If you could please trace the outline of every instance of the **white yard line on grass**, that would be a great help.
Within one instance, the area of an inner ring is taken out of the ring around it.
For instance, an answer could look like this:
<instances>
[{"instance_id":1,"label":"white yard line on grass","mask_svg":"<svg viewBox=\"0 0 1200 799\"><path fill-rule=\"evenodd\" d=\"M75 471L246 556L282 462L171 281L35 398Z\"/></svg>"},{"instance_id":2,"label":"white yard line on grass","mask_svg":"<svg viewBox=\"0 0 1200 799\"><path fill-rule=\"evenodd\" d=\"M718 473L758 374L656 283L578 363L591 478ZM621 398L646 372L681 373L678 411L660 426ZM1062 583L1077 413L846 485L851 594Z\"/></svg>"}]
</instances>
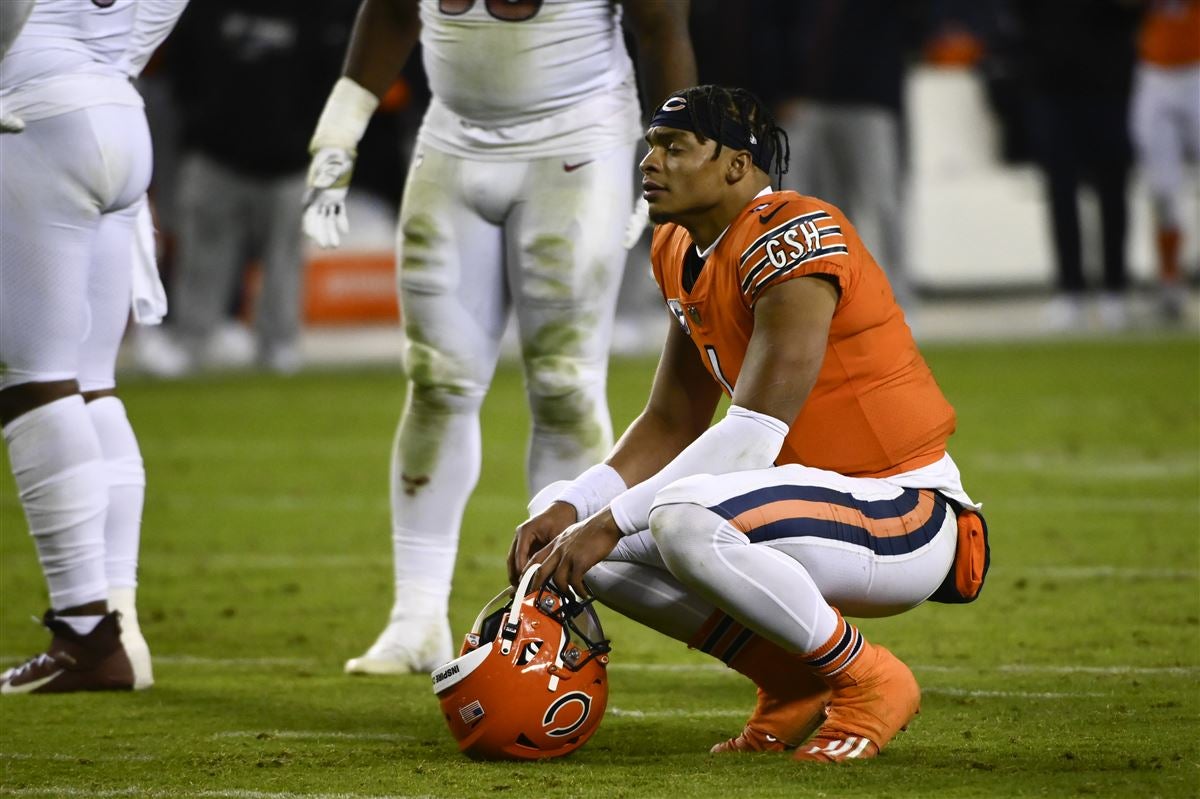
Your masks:
<instances>
[{"instance_id":1,"label":"white yard line on grass","mask_svg":"<svg viewBox=\"0 0 1200 799\"><path fill-rule=\"evenodd\" d=\"M944 673L972 672L982 674L993 672L1039 674L1081 674L1104 675L1183 676L1200 675L1200 666L1143 667L1119 664L1106 666L1093 666L1074 664L997 664L990 666L966 666L935 664L909 664L917 672ZM226 658L185 655L154 655L154 663L178 666L266 668L271 667L312 667L320 662L313 658ZM641 663L616 660L609 664L608 669L619 672L624 671L678 673L727 673L733 676L733 672L720 663L710 662L684 663ZM0 654L0 663L20 662L25 658L9 654Z\"/></svg>"},{"instance_id":2,"label":"white yard line on grass","mask_svg":"<svg viewBox=\"0 0 1200 799\"><path fill-rule=\"evenodd\" d=\"M1138 497L1089 497L1033 494L1020 497L1002 497L987 503L987 507L999 507L1006 511L1034 512L1038 513L1055 512L1110 514L1117 513L1148 514L1146 513L1200 515L1200 502L1193 499Z\"/></svg>"},{"instance_id":3,"label":"white yard line on grass","mask_svg":"<svg viewBox=\"0 0 1200 799\"><path fill-rule=\"evenodd\" d=\"M1047 665L1003 664L996 667L997 671L1017 673L1080 674L1107 675L1184 676L1200 674L1200 667L1138 667L1122 665L1111 666Z\"/></svg>"},{"instance_id":4,"label":"white yard line on grass","mask_svg":"<svg viewBox=\"0 0 1200 799\"><path fill-rule=\"evenodd\" d=\"M58 761L73 762L150 762L161 759L155 756L134 754L120 755L74 755L58 752L25 753L5 752L0 752L0 760Z\"/></svg>"},{"instance_id":5,"label":"white yard line on grass","mask_svg":"<svg viewBox=\"0 0 1200 799\"><path fill-rule=\"evenodd\" d=\"M11 796L86 797L100 799L127 797L131 799L173 799L177 797L197 797L201 799L437 799L431 795L418 795L339 793L314 793L280 792L234 789L221 789L197 790L189 788L184 789L146 788L135 786L113 789L78 788L67 786L51 786L32 788L0 788L0 794Z\"/></svg>"},{"instance_id":6,"label":"white yard line on grass","mask_svg":"<svg viewBox=\"0 0 1200 799\"><path fill-rule=\"evenodd\" d=\"M1057 477L1086 481L1107 480L1116 481L1139 480L1157 480L1167 478L1182 478L1195 475L1200 469L1200 464L1194 454L1173 454L1163 457L1149 458L1128 453L1114 453L1106 457L1079 457L1053 452L1035 452L1028 451L1011 454L981 454L972 463L981 469L994 472L1036 472Z\"/></svg>"},{"instance_id":7,"label":"white yard line on grass","mask_svg":"<svg viewBox=\"0 0 1200 799\"><path fill-rule=\"evenodd\" d=\"M648 710L640 710L615 707L608 707L607 714L614 716L632 718L712 718L745 717L747 708L696 710L674 709Z\"/></svg>"},{"instance_id":8,"label":"white yard line on grass","mask_svg":"<svg viewBox=\"0 0 1200 799\"><path fill-rule=\"evenodd\" d=\"M223 658L186 655L154 655L153 660L154 664L179 665L216 666L221 667L267 667L274 666L295 667L312 666L319 662L313 658L279 658L275 657L253 658Z\"/></svg>"},{"instance_id":9,"label":"white yard line on grass","mask_svg":"<svg viewBox=\"0 0 1200 799\"><path fill-rule=\"evenodd\" d=\"M1072 699L1092 697L1112 696L1108 693L1098 692L1036 692L964 689L949 687L925 687L921 689L922 695L939 695L955 697L1000 698L1016 698L1029 700L1038 699Z\"/></svg>"},{"instance_id":10,"label":"white yard line on grass","mask_svg":"<svg viewBox=\"0 0 1200 799\"><path fill-rule=\"evenodd\" d=\"M1103 692L1039 692L967 689L951 687L928 687L922 689L922 694L956 697L985 698L1011 698L1027 700L1065 700L1101 697L1111 695ZM746 708L693 710L679 709L642 710L609 706L607 713L612 716L638 719L679 718L693 719L710 718L742 717L747 713Z\"/></svg>"},{"instance_id":11,"label":"white yard line on grass","mask_svg":"<svg viewBox=\"0 0 1200 799\"><path fill-rule=\"evenodd\" d=\"M920 672L946 673L973 672L982 674L996 671L1036 674L1137 674L1149 676L1174 676L1200 674L1200 666L1190 667L1138 667L1126 665L1117 665L1104 667L1062 664L1000 664L984 667L931 664L910 664L912 670ZM721 663L676 664L636 663L613 661L608 666L609 670L626 671L716 673L735 674Z\"/></svg>"},{"instance_id":12,"label":"white yard line on grass","mask_svg":"<svg viewBox=\"0 0 1200 799\"><path fill-rule=\"evenodd\" d=\"M215 739L228 738L260 738L265 740L276 739L315 740L328 739L367 741L392 741L412 740L413 736L400 734L380 733L352 733L335 731L273 730L237 730L214 733L211 737Z\"/></svg>"},{"instance_id":13,"label":"white yard line on grass","mask_svg":"<svg viewBox=\"0 0 1200 799\"><path fill-rule=\"evenodd\" d=\"M1148 580L1194 581L1200 579L1200 571L1187 569L1162 569L1122 568L1100 565L1098 566L1055 566L1006 569L1005 573L1011 576L1022 574L1068 580L1083 580L1107 578L1133 580Z\"/></svg>"}]
</instances>

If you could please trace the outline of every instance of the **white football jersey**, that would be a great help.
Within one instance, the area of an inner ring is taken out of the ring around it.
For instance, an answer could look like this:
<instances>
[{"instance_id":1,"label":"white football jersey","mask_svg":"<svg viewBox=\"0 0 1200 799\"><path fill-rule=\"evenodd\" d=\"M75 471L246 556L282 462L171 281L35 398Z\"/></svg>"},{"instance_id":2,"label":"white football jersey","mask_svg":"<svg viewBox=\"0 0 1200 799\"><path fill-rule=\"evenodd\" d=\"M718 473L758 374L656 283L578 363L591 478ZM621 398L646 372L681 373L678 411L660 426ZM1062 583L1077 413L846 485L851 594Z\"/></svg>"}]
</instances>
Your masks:
<instances>
[{"instance_id":1,"label":"white football jersey","mask_svg":"<svg viewBox=\"0 0 1200 799\"><path fill-rule=\"evenodd\" d=\"M423 142L468 157L548 156L613 148L640 137L640 114L632 64L624 44L619 6L612 0L420 0L422 55L433 97L422 131Z\"/></svg>"},{"instance_id":2,"label":"white football jersey","mask_svg":"<svg viewBox=\"0 0 1200 799\"><path fill-rule=\"evenodd\" d=\"M109 103L141 106L142 101L130 83L174 25L188 0L38 0L16 40L0 63L0 98L6 111L31 120L85 107Z\"/></svg>"}]
</instances>

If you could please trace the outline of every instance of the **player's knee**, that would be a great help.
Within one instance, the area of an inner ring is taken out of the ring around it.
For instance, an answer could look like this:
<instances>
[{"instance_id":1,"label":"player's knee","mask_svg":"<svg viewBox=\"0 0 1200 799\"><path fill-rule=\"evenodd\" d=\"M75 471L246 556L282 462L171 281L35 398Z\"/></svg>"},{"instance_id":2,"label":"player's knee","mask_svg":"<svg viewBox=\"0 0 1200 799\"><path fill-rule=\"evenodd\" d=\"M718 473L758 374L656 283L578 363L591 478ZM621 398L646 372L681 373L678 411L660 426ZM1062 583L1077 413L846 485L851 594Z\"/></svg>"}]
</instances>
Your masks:
<instances>
[{"instance_id":1,"label":"player's knee","mask_svg":"<svg viewBox=\"0 0 1200 799\"><path fill-rule=\"evenodd\" d=\"M720 478L705 474L698 474L681 478L669 484L658 491L654 498L653 507L678 504L688 504L695 505L705 508L712 504L709 500L713 493L714 482Z\"/></svg>"},{"instance_id":2,"label":"player's knee","mask_svg":"<svg viewBox=\"0 0 1200 799\"><path fill-rule=\"evenodd\" d=\"M701 577L705 570L703 561L712 555L709 543L722 519L702 505L687 502L661 503L657 500L649 516L650 532L664 562L673 575L685 582L690 582Z\"/></svg>"},{"instance_id":3,"label":"player's knee","mask_svg":"<svg viewBox=\"0 0 1200 799\"><path fill-rule=\"evenodd\" d=\"M526 358L526 383L534 424L542 428L569 433L602 426L601 418L606 412L604 401L604 376L602 367L597 367L580 358L562 355L539 355Z\"/></svg>"},{"instance_id":4,"label":"player's knee","mask_svg":"<svg viewBox=\"0 0 1200 799\"><path fill-rule=\"evenodd\" d=\"M437 413L471 412L479 409L487 390L487 381L473 374L468 363L431 345L409 339L405 353L405 373L410 382L412 407L416 410Z\"/></svg>"}]
</instances>

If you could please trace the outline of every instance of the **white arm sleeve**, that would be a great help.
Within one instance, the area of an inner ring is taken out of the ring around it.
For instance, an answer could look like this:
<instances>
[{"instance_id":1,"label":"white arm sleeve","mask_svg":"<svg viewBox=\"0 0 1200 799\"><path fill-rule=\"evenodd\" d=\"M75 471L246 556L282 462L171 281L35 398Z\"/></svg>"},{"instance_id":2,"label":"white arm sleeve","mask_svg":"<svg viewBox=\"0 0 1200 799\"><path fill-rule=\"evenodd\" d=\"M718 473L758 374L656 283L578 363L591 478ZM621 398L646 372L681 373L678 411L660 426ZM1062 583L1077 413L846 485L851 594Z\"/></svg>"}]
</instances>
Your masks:
<instances>
[{"instance_id":1,"label":"white arm sleeve","mask_svg":"<svg viewBox=\"0 0 1200 799\"><path fill-rule=\"evenodd\" d=\"M34 0L0 0L0 58L1 60L23 27L34 5Z\"/></svg>"},{"instance_id":2,"label":"white arm sleeve","mask_svg":"<svg viewBox=\"0 0 1200 799\"><path fill-rule=\"evenodd\" d=\"M138 77L155 51L168 36L186 7L188 0L138 0L136 7L136 16L129 46L121 60L121 66L125 73L132 78Z\"/></svg>"},{"instance_id":3,"label":"white arm sleeve","mask_svg":"<svg viewBox=\"0 0 1200 799\"><path fill-rule=\"evenodd\" d=\"M656 494L667 485L685 477L697 474L719 474L770 467L781 449L790 425L770 416L733 405L722 420L707 430L655 475L625 491L613 500L610 507L616 522L623 534L628 535L647 529L649 513Z\"/></svg>"}]
</instances>

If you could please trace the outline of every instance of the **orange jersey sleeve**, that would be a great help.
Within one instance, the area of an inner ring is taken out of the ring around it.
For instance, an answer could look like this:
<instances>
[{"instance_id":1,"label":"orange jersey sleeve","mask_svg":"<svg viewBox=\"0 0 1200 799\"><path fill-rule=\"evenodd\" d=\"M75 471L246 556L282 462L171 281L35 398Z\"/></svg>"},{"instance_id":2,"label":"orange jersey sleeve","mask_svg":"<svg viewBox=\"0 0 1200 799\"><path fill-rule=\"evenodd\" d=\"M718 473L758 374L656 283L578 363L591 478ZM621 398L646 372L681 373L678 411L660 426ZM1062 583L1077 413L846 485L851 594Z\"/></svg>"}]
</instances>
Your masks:
<instances>
[{"instance_id":1,"label":"orange jersey sleeve","mask_svg":"<svg viewBox=\"0 0 1200 799\"><path fill-rule=\"evenodd\" d=\"M1140 35L1139 46L1140 55L1144 61L1162 67L1177 67L1200 63L1200 0L1154 0L1144 20Z\"/></svg>"},{"instance_id":2,"label":"orange jersey sleeve","mask_svg":"<svg viewBox=\"0 0 1200 799\"><path fill-rule=\"evenodd\" d=\"M777 463L801 463L853 476L884 476L930 464L944 455L946 441L955 428L955 415L920 354L884 274L860 240L849 220L833 205L786 191L758 197L738 215L708 258L689 290L684 287L685 262L696 259L690 233L670 223L656 228L651 251L653 272L672 314L695 345L708 370L731 396L754 328L754 303L773 287L800 277L825 274L836 281L841 294L832 320L828 344L818 380L789 431Z\"/></svg>"}]
</instances>

